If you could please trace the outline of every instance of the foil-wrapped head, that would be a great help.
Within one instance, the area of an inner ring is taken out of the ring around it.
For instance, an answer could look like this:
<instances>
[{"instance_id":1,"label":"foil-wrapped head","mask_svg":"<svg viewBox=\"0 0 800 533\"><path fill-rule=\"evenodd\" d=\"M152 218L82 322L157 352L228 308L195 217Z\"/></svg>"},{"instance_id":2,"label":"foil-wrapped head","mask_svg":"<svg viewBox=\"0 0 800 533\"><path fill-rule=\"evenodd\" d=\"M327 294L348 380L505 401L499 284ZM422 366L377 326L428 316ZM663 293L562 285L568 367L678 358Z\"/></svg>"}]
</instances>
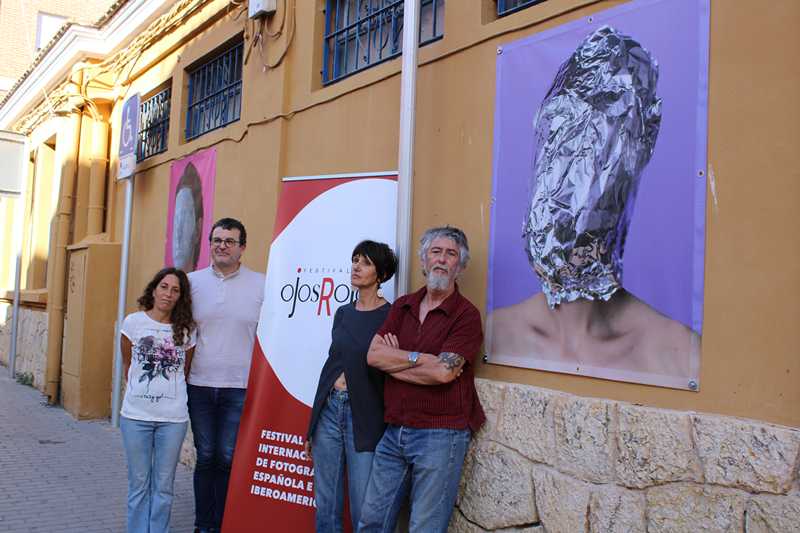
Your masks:
<instances>
[{"instance_id":1,"label":"foil-wrapped head","mask_svg":"<svg viewBox=\"0 0 800 533\"><path fill-rule=\"evenodd\" d=\"M542 282L542 289L551 307L581 298L607 300L621 287L623 249L641 174L653 154L661 119L661 100L656 94L658 63L636 40L604 25L589 35L561 67L534 120L534 131L537 143L534 159L529 212L524 223L523 233L530 262Z\"/></svg>"}]
</instances>

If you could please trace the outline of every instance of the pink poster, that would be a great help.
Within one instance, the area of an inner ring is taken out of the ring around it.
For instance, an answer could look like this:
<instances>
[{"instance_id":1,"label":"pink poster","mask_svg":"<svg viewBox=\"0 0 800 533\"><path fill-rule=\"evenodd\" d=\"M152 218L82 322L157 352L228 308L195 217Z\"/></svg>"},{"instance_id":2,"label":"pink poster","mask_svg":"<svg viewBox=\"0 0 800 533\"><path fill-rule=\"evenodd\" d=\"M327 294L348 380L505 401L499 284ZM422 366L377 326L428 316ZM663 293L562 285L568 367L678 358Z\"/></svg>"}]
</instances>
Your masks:
<instances>
[{"instance_id":1,"label":"pink poster","mask_svg":"<svg viewBox=\"0 0 800 533\"><path fill-rule=\"evenodd\" d=\"M207 237L213 223L213 204L216 168L216 148L209 148L172 163L171 168L165 246L165 266L174 266L188 272L209 266L210 251Z\"/></svg>"}]
</instances>

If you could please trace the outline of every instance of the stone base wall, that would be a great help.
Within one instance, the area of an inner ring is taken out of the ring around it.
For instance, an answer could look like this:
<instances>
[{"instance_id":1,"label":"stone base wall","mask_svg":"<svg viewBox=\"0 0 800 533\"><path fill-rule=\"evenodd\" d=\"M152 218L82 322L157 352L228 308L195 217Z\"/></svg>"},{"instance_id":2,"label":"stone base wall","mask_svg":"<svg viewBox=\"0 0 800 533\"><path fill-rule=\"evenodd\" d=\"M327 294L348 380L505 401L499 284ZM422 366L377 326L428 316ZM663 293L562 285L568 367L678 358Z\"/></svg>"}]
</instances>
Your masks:
<instances>
[{"instance_id":1,"label":"stone base wall","mask_svg":"<svg viewBox=\"0 0 800 533\"><path fill-rule=\"evenodd\" d=\"M47 342L47 313L45 309L25 307L21 305L17 343L17 354L15 362L15 369L18 374L28 373L33 375L35 387L40 390L44 390ZM12 304L5 302L0 302L0 362L8 367L9 362L12 320Z\"/></svg>"},{"instance_id":2,"label":"stone base wall","mask_svg":"<svg viewBox=\"0 0 800 533\"><path fill-rule=\"evenodd\" d=\"M477 379L477 387L489 420L473 441L465 461L459 496L449 531L459 533L520 531L556 533L597 532L800 532L800 430L730 417L657 409L601 399L585 398L530 386Z\"/></svg>"}]
</instances>

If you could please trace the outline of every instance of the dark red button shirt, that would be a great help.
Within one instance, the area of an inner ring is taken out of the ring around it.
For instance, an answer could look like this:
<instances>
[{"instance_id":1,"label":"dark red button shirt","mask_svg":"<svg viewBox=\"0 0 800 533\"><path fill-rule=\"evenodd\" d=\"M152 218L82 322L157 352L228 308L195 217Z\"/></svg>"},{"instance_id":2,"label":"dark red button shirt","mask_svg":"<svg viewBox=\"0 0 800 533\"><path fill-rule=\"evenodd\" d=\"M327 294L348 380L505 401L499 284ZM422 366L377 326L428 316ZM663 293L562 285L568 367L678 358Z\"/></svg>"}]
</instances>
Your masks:
<instances>
[{"instance_id":1,"label":"dark red button shirt","mask_svg":"<svg viewBox=\"0 0 800 533\"><path fill-rule=\"evenodd\" d=\"M385 421L390 424L427 429L435 428L458 429L470 428L474 432L478 430L486 419L474 386L474 363L483 339L482 325L479 310L461 294L456 286L455 292L437 307L428 312L424 322L420 324L420 305L427 291L425 287L411 294L401 297L393 304L386 320L378 331L380 335L391 333L396 334L401 349L437 355L444 352L454 352L465 358L466 362L461 375L450 383L438 385L417 385L398 380L388 374L384 387Z\"/></svg>"}]
</instances>

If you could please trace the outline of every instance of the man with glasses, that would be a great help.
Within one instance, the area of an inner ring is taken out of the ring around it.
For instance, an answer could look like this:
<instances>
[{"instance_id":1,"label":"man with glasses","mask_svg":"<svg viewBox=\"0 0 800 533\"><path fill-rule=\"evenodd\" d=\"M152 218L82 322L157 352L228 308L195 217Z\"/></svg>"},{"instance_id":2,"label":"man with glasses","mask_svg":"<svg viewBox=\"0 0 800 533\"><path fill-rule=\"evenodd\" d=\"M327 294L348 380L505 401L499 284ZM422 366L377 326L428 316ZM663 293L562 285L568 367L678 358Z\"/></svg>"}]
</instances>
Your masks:
<instances>
[{"instance_id":1,"label":"man with glasses","mask_svg":"<svg viewBox=\"0 0 800 533\"><path fill-rule=\"evenodd\" d=\"M246 229L240 221L230 218L222 218L212 226L210 237L212 265L207 268L190 273L193 315L198 327L197 343L188 381L188 403L197 456L194 478L195 506L196 512L195 531L199 533L218 532L221 527L227 489L234 449L244 401L257 324L263 299L265 279L263 274L250 270L241 264L241 257L246 247Z\"/></svg>"}]
</instances>

